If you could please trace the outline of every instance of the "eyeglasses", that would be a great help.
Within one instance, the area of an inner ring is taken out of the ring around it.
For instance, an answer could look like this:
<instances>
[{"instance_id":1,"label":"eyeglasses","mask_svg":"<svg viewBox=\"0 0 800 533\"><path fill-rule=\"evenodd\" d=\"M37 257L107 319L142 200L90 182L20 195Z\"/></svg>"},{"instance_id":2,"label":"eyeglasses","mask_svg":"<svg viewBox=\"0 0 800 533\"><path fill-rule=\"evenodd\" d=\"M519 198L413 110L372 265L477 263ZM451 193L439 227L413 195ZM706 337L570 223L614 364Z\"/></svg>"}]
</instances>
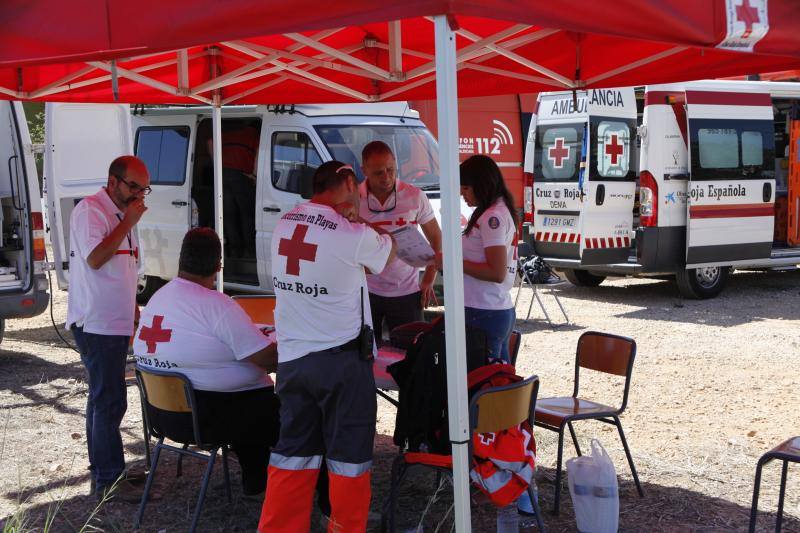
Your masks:
<instances>
[{"instance_id":1,"label":"eyeglasses","mask_svg":"<svg viewBox=\"0 0 800 533\"><path fill-rule=\"evenodd\" d=\"M129 181L118 175L114 175L117 179L126 185L132 193L137 194L141 192L145 195L149 195L152 191L151 187L147 186L143 187L136 183L131 181Z\"/></svg>"},{"instance_id":2,"label":"eyeglasses","mask_svg":"<svg viewBox=\"0 0 800 533\"><path fill-rule=\"evenodd\" d=\"M367 206L370 212L378 214L380 213L384 213L393 211L397 206L397 201L396 184L392 188L393 202L391 206L392 207L384 208L380 204L378 209L373 208L369 200L374 197L369 191L367 186ZM377 203L377 198L375 198L375 199Z\"/></svg>"}]
</instances>

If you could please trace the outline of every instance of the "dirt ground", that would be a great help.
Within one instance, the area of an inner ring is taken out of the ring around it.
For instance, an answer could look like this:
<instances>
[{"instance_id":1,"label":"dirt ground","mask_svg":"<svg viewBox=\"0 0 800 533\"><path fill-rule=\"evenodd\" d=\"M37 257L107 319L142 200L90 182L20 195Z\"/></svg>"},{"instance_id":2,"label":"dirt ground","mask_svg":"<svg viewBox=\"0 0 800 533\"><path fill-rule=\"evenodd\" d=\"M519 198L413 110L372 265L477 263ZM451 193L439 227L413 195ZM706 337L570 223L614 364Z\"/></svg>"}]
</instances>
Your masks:
<instances>
[{"instance_id":1,"label":"dirt ground","mask_svg":"<svg viewBox=\"0 0 800 533\"><path fill-rule=\"evenodd\" d=\"M571 394L576 340L587 329L633 336L638 346L629 405L622 419L646 495L638 498L619 439L611 427L591 421L575 425L583 448L588 450L590 438L598 437L613 458L620 480L620 531L741 531L747 527L757 457L788 437L800 434L797 358L800 354L800 273L735 273L723 295L710 301L682 300L671 282L648 280L612 280L593 290L568 286L558 290L571 324L550 327L535 307L530 321L517 322L524 335L518 365L519 374L538 374L541 380L540 397ZM0 351L0 523L11 524L10 516L24 516L29 527L40 532L50 516L53 531L79 531L95 505L89 491L83 412L87 391L79 356L64 346L54 332L47 313L33 319L9 321ZM174 477L174 461L170 458L159 468L156 483L165 499L148 507L142 531L183 531L188 528L201 473L200 465L187 460L182 478ZM225 501L221 468L215 470L200 526L200 531L254 531L261 503L241 499L237 465L232 466L234 503ZM551 515L557 439L554 433L537 431L539 466L537 477L546 525L550 531L576 531L576 523L565 483L560 517ZM387 493L390 464L396 453L391 441L395 409L380 399L377 431L370 530L377 530L381 505ZM447 493L425 514L425 500L433 491L433 477L412 477L401 494L401 525L410 529L424 513L425 531L433 531L452 499ZM131 385L123 431L128 462L144 462L138 391ZM780 468L773 463L764 469L758 526L760 530L774 529ZM92 523L104 531L131 531L136 506L111 502ZM785 505L784 531L800 531L800 478L797 467L791 467ZM582 381L587 397L615 402L622 396L615 383L587 374ZM486 503L472 507L473 531L494 531L496 511ZM66 293L55 291L55 321L61 325L66 313ZM555 322L563 320L551 296L542 296ZM518 318L524 318L531 292L526 289L518 306ZM565 460L576 454L566 439ZM322 530L320 515L315 516L315 530ZM445 518L443 531L450 531L451 521Z\"/></svg>"}]
</instances>

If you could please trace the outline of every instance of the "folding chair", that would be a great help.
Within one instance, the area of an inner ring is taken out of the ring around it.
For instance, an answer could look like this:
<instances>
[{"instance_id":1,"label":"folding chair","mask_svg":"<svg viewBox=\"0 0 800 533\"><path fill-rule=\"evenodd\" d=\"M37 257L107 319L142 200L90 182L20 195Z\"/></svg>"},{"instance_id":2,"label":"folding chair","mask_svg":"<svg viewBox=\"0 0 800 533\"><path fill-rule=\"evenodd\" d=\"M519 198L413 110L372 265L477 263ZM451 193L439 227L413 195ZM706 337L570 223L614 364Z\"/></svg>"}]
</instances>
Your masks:
<instances>
[{"instance_id":1,"label":"folding chair","mask_svg":"<svg viewBox=\"0 0 800 533\"><path fill-rule=\"evenodd\" d=\"M762 469L764 465L776 459L782 461L782 466L778 506L775 531L779 533L782 527L783 512L789 462L800 463L800 436L795 436L785 441L765 454L759 459L756 471L749 527L749 532L754 533L755 531L761 480Z\"/></svg>"},{"instance_id":2,"label":"folding chair","mask_svg":"<svg viewBox=\"0 0 800 533\"><path fill-rule=\"evenodd\" d=\"M530 286L533 292L525 320L529 320L534 301L536 301L541 309L548 323L552 326L553 323L547 311L539 294L539 288L541 287L543 291L546 287L549 293L555 300L565 318L566 324L570 324L568 316L557 294L553 289L567 283L564 279L557 283L541 284L543 283L535 283L530 277L524 266L535 254L531 245L525 242L520 242L518 245L517 276L515 282L519 281L514 303L515 310L516 309L521 291L524 285Z\"/></svg>"},{"instance_id":3,"label":"folding chair","mask_svg":"<svg viewBox=\"0 0 800 533\"><path fill-rule=\"evenodd\" d=\"M561 486L564 431L568 426L578 457L581 452L573 426L573 422L579 420L596 420L615 425L618 430L639 495L644 496L624 432L619 417L626 408L636 350L636 345L633 339L610 334L594 332L586 332L579 337L576 353L575 377L573 395L568 397L540 398L536 407L535 423L542 428L558 432L559 437L553 513L558 514L559 510ZM578 397L580 367L601 372L625 377L624 389L622 403L618 409Z\"/></svg>"},{"instance_id":4,"label":"folding chair","mask_svg":"<svg viewBox=\"0 0 800 533\"><path fill-rule=\"evenodd\" d=\"M472 457L472 435L476 434L497 432L515 427L526 420L533 426L539 383L539 376L533 376L512 384L484 389L475 394L470 402L469 409L470 434L469 445L469 456ZM428 469L437 473L437 479L444 476L452 485L452 456L410 452L402 453L394 460L391 471L389 500L385 506L382 518L382 530L395 531L397 498L400 485L408 472L418 468ZM535 480L533 477L527 490L534 508L538 528L541 533L545 531L542 515L538 503L538 493Z\"/></svg>"},{"instance_id":5,"label":"folding chair","mask_svg":"<svg viewBox=\"0 0 800 533\"><path fill-rule=\"evenodd\" d=\"M143 416L150 435L159 439L153 451L152 466L147 477L144 491L135 522L135 529L139 528L158 465L161 450L169 450L179 455L178 476L181 475L181 460L183 456L195 457L207 462L189 532L195 532L218 451L222 450L224 476L228 501L232 502L228 461L228 447L224 444L204 441L198 419L194 390L190 382L184 375L174 372L158 371L136 365L137 382L144 405ZM181 448L164 443L165 438L182 444ZM191 444L208 454L187 449Z\"/></svg>"},{"instance_id":6,"label":"folding chair","mask_svg":"<svg viewBox=\"0 0 800 533\"><path fill-rule=\"evenodd\" d=\"M232 297L245 311L254 323L259 324L274 325L274 313L276 300L274 295L238 295Z\"/></svg>"}]
</instances>

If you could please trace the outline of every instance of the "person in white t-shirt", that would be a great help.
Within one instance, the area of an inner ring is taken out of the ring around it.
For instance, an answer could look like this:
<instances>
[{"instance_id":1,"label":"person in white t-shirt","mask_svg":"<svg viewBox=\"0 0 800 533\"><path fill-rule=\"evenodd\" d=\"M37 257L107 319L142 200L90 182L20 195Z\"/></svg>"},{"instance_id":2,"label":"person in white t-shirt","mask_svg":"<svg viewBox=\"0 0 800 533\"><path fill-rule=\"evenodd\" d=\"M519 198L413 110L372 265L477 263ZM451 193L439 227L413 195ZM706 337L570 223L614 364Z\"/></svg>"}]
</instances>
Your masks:
<instances>
[{"instance_id":1,"label":"person in white t-shirt","mask_svg":"<svg viewBox=\"0 0 800 533\"><path fill-rule=\"evenodd\" d=\"M125 466L120 425L127 408L127 392L125 384L127 353L137 311L135 299L140 253L136 225L146 210L143 197L150 192L148 170L141 160L132 156L121 156L111 163L106 187L80 201L70 215L70 281L66 327L72 332L88 375L88 395L86 409L86 434L93 493L101 499L112 486L116 488L113 497L129 503L141 500L142 487L132 485L144 478L129 474L115 485L115 481L125 472Z\"/></svg>"},{"instance_id":2,"label":"person in white t-shirt","mask_svg":"<svg viewBox=\"0 0 800 533\"><path fill-rule=\"evenodd\" d=\"M379 227L390 232L409 225L420 227L435 253L441 251L441 232L426 194L415 186L397 179L397 164L390 147L382 141L373 141L364 146L362 153L362 169L365 179L360 188L360 217L374 227ZM382 325L385 318L389 330L403 324L423 320L423 309L430 304L438 304L433 287L436 275L436 267L432 264L426 268L421 281L418 269L395 257L380 273L373 273L367 276L373 324L377 341L382 339Z\"/></svg>"},{"instance_id":3,"label":"person in white t-shirt","mask_svg":"<svg viewBox=\"0 0 800 533\"><path fill-rule=\"evenodd\" d=\"M278 348L277 391L280 401L281 430L279 440L271 455L266 495L258 528L262 533L309 531L313 493L324 455L329 474L331 514L330 523L339 531L365 531L370 501L370 474L376 425L376 400L373 370L374 344L372 337L363 331L371 324L370 305L366 285L366 268L377 274L393 257L394 246L390 236L378 233L367 225L353 222L358 212L358 186L353 168L336 160L319 165L313 178L314 197L283 215L275 229L271 246L272 279L277 300L275 314Z\"/></svg>"},{"instance_id":4,"label":"person in white t-shirt","mask_svg":"<svg viewBox=\"0 0 800 533\"><path fill-rule=\"evenodd\" d=\"M274 340L263 334L238 304L228 296L214 289L221 264L221 243L216 233L208 228L194 228L185 235L180 252L178 276L157 291L142 312L140 323L134 342L134 353L140 366L181 373L189 379L194 389L201 436L206 441L230 444L237 456L242 470L243 491L247 496L264 492L270 448L277 440L279 427L277 398L268 372L274 371L277 364L277 350ZM150 423L157 426L161 419L171 415L161 412L149 413ZM191 425L187 424L187 437L191 437Z\"/></svg>"},{"instance_id":5,"label":"person in white t-shirt","mask_svg":"<svg viewBox=\"0 0 800 533\"><path fill-rule=\"evenodd\" d=\"M515 321L515 310L510 293L516 273L517 234L518 220L511 195L504 182L500 169L490 157L483 155L474 155L460 164L461 194L468 205L475 208L462 234L464 281L465 323L486 333L490 357L510 362L508 343ZM441 270L441 254L437 254L437 265Z\"/></svg>"}]
</instances>

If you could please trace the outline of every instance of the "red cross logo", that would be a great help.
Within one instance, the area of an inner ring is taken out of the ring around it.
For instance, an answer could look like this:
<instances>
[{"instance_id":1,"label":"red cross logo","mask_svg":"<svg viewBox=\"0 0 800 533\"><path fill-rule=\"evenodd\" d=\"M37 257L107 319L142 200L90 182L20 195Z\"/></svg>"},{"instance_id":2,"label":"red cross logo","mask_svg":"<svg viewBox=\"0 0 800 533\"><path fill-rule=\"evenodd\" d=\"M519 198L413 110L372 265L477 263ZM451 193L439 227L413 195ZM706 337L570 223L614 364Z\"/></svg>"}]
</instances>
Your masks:
<instances>
[{"instance_id":1,"label":"red cross logo","mask_svg":"<svg viewBox=\"0 0 800 533\"><path fill-rule=\"evenodd\" d=\"M618 136L615 134L611 134L611 142L606 144L605 149L605 154L611 156L611 165L618 165L618 157L623 154L623 145L618 143Z\"/></svg>"},{"instance_id":2,"label":"red cross logo","mask_svg":"<svg viewBox=\"0 0 800 533\"><path fill-rule=\"evenodd\" d=\"M754 23L759 23L760 19L758 9L749 5L749 0L743 0L741 5L735 7L736 15L736 20L745 23L745 30L741 38L745 38L749 37L752 31Z\"/></svg>"},{"instance_id":3,"label":"red cross logo","mask_svg":"<svg viewBox=\"0 0 800 533\"><path fill-rule=\"evenodd\" d=\"M564 146L564 137L555 138L555 144L548 151L548 156L554 163L554 168L563 168L563 160L569 157L570 150L570 146Z\"/></svg>"},{"instance_id":4,"label":"red cross logo","mask_svg":"<svg viewBox=\"0 0 800 533\"><path fill-rule=\"evenodd\" d=\"M155 353L157 343L164 342L170 342L172 329L162 329L162 324L165 316L155 315L151 327L143 326L140 331L139 339L145 342L147 347L147 353L150 354Z\"/></svg>"},{"instance_id":5,"label":"red cross logo","mask_svg":"<svg viewBox=\"0 0 800 533\"><path fill-rule=\"evenodd\" d=\"M291 239L287 239L283 238L280 240L278 254L287 257L286 269L286 273L297 276L300 272L300 260L315 262L318 245L305 242L305 238L309 228L307 225L298 224L295 228Z\"/></svg>"},{"instance_id":6,"label":"red cross logo","mask_svg":"<svg viewBox=\"0 0 800 533\"><path fill-rule=\"evenodd\" d=\"M482 434L478 434L478 436L482 444L487 446L492 444L496 439L496 434L494 433L484 433Z\"/></svg>"}]
</instances>

